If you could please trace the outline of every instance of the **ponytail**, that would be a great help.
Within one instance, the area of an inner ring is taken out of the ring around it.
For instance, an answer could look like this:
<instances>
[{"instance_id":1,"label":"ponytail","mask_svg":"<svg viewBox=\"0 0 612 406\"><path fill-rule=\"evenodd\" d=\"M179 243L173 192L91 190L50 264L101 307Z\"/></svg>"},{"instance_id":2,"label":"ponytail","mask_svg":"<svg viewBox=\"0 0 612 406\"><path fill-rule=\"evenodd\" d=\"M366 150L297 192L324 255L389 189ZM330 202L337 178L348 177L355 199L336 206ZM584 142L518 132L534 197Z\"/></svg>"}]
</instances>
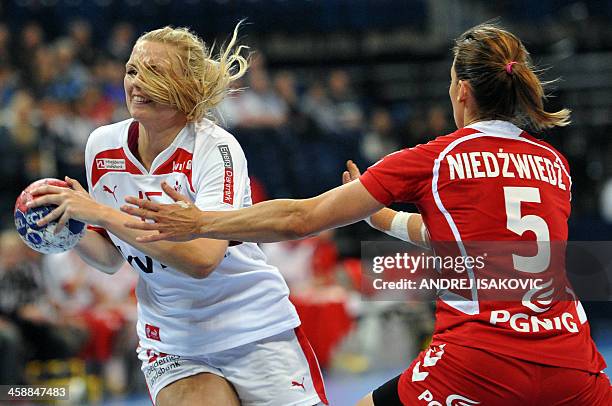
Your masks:
<instances>
[{"instance_id":1,"label":"ponytail","mask_svg":"<svg viewBox=\"0 0 612 406\"><path fill-rule=\"evenodd\" d=\"M555 112L544 111L544 102L546 98L544 87L552 82L542 82L538 76L525 47L515 35L492 24L482 24L467 31L457 39L453 50L455 58L454 66L458 79L468 81L473 91L481 119L501 119L511 121L519 125L525 124L539 130L570 124L570 110L565 109Z\"/></svg>"},{"instance_id":2,"label":"ponytail","mask_svg":"<svg viewBox=\"0 0 612 406\"><path fill-rule=\"evenodd\" d=\"M529 123L537 130L566 126L571 123L569 109L563 109L556 112L548 112L544 110L543 103L547 99L544 89L544 85L551 82L542 83L534 71L534 69L528 65L524 65L512 70L512 78L515 82L514 89L518 110L527 116Z\"/></svg>"}]
</instances>

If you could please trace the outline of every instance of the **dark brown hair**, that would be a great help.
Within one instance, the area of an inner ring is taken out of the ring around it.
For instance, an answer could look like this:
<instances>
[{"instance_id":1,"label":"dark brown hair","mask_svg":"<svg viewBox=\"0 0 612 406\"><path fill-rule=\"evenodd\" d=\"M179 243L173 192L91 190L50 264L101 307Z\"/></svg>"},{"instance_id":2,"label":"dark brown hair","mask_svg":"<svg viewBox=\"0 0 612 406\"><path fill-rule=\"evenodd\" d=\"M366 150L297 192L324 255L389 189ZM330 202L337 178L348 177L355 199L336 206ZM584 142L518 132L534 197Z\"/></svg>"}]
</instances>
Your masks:
<instances>
[{"instance_id":1,"label":"dark brown hair","mask_svg":"<svg viewBox=\"0 0 612 406\"><path fill-rule=\"evenodd\" d=\"M543 105L546 98L543 87L550 82L543 83L538 76L526 49L518 37L494 24L486 23L474 27L465 32L456 40L453 50L455 59L454 66L458 79L467 81L472 89L480 113L479 118L508 120L520 125L527 124L537 130L570 124L570 110L565 109L555 112L545 112ZM508 67L509 62L517 62L512 64Z\"/></svg>"}]
</instances>

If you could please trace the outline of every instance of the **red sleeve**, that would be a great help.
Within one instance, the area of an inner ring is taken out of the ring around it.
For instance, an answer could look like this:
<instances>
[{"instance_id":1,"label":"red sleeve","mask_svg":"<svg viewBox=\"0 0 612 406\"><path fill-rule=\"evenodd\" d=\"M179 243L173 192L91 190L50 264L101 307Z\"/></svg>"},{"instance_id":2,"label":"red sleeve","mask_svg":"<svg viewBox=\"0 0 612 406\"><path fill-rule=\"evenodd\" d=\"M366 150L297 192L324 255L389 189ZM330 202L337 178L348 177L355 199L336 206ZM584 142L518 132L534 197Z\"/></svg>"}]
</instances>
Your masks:
<instances>
[{"instance_id":1,"label":"red sleeve","mask_svg":"<svg viewBox=\"0 0 612 406\"><path fill-rule=\"evenodd\" d=\"M416 203L423 198L426 191L430 190L434 164L435 160L438 156L446 143L441 137L428 143L405 149L388 155L372 166L361 176L360 180L373 197L386 206L394 202L407 202Z\"/></svg>"}]
</instances>

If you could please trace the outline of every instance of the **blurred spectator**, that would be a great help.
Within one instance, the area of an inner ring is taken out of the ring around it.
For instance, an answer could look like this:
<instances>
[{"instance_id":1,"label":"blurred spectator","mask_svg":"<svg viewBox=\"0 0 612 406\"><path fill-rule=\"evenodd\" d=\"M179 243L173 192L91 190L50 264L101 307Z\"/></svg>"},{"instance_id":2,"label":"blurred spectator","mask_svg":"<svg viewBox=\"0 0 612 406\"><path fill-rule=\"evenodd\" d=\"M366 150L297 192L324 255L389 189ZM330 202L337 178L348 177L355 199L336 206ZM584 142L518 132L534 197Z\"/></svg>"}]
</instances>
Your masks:
<instances>
[{"instance_id":1,"label":"blurred spectator","mask_svg":"<svg viewBox=\"0 0 612 406\"><path fill-rule=\"evenodd\" d=\"M317 134L320 130L313 118L304 111L304 106L298 91L298 86L295 79L295 75L288 71L282 71L275 76L274 83L274 87L277 94L283 101L287 107L287 123L289 123L292 133L304 140L309 139L315 139L321 136Z\"/></svg>"},{"instance_id":2,"label":"blurred spectator","mask_svg":"<svg viewBox=\"0 0 612 406\"><path fill-rule=\"evenodd\" d=\"M454 126L450 124L449 119L450 114L448 108L445 108L439 105L435 105L429 109L427 119L428 126L427 130L430 134L431 139L432 138L450 133L456 129Z\"/></svg>"},{"instance_id":3,"label":"blurred spectator","mask_svg":"<svg viewBox=\"0 0 612 406\"><path fill-rule=\"evenodd\" d=\"M0 22L0 66L5 65L9 66L14 63L13 58L11 46L11 35L10 31L5 23Z\"/></svg>"},{"instance_id":4,"label":"blurred spectator","mask_svg":"<svg viewBox=\"0 0 612 406\"><path fill-rule=\"evenodd\" d=\"M21 32L18 47L17 45L15 58L17 65L24 79L30 78L34 75L32 70L36 68L36 64L32 64L32 61L36 60L36 54L39 48L43 47L44 35L43 30L39 24L35 22L30 22L24 26Z\"/></svg>"},{"instance_id":5,"label":"blurred spectator","mask_svg":"<svg viewBox=\"0 0 612 406\"><path fill-rule=\"evenodd\" d=\"M217 108L217 112L220 117L220 122L224 128L232 129L237 127L240 121L242 99L244 91L244 83L242 78L231 83L230 88L230 92L219 105Z\"/></svg>"},{"instance_id":6,"label":"blurred spectator","mask_svg":"<svg viewBox=\"0 0 612 406\"><path fill-rule=\"evenodd\" d=\"M77 103L77 112L79 116L87 118L96 127L107 124L113 119L115 111L115 105L111 98L105 97L98 86L88 86L83 92Z\"/></svg>"},{"instance_id":7,"label":"blurred spectator","mask_svg":"<svg viewBox=\"0 0 612 406\"><path fill-rule=\"evenodd\" d=\"M249 73L258 72L267 72L267 61L265 55L260 51L256 51L251 53L249 57Z\"/></svg>"},{"instance_id":8,"label":"blurred spectator","mask_svg":"<svg viewBox=\"0 0 612 406\"><path fill-rule=\"evenodd\" d=\"M78 180L82 185L86 184L84 168L84 151L88 136L96 127L96 123L86 114L88 105L81 98L73 102L68 102L51 99L46 101L48 108L48 114L46 117L46 128L49 137L55 141L54 145L58 177L69 176Z\"/></svg>"},{"instance_id":9,"label":"blurred spectator","mask_svg":"<svg viewBox=\"0 0 612 406\"><path fill-rule=\"evenodd\" d=\"M29 80L24 82L33 92L37 97L42 98L49 96L51 87L58 73L58 69L55 63L55 54L51 47L39 47L34 54L34 61L31 75Z\"/></svg>"},{"instance_id":10,"label":"blurred spectator","mask_svg":"<svg viewBox=\"0 0 612 406\"><path fill-rule=\"evenodd\" d=\"M322 131L330 133L337 130L336 119L332 103L326 92L326 90L322 83L318 82L314 82L309 87L303 101L303 111L311 117Z\"/></svg>"},{"instance_id":11,"label":"blurred spectator","mask_svg":"<svg viewBox=\"0 0 612 406\"><path fill-rule=\"evenodd\" d=\"M15 167L24 172L25 178L31 181L37 179L41 174L41 157L40 153L41 139L41 128L36 103L31 93L25 90L19 90L14 95L9 106L3 113L3 119L9 139L8 144L16 148L11 152L19 155L23 159L20 164Z\"/></svg>"},{"instance_id":12,"label":"blurred spectator","mask_svg":"<svg viewBox=\"0 0 612 406\"><path fill-rule=\"evenodd\" d=\"M85 88L89 83L89 73L81 63L76 58L76 54L77 50L75 45L69 38L63 38L56 41L53 48L54 54L54 61L57 68L57 73L50 85L47 91L49 96L53 97L60 100L73 101L77 99L83 92Z\"/></svg>"},{"instance_id":13,"label":"blurred spectator","mask_svg":"<svg viewBox=\"0 0 612 406\"><path fill-rule=\"evenodd\" d=\"M75 55L77 60L84 65L90 67L93 65L96 57L96 52L91 42L91 38L92 32L91 25L87 20L78 19L71 22L69 26L69 36L75 48Z\"/></svg>"},{"instance_id":14,"label":"blurred spectator","mask_svg":"<svg viewBox=\"0 0 612 406\"><path fill-rule=\"evenodd\" d=\"M451 133L456 130L454 123L450 117L450 113L448 109L439 105L434 105L424 110L415 110L412 116L401 130L399 135L401 140L400 142L402 147L411 147L417 144L424 144L439 136Z\"/></svg>"},{"instance_id":15,"label":"blurred spectator","mask_svg":"<svg viewBox=\"0 0 612 406\"><path fill-rule=\"evenodd\" d=\"M24 169L25 157L26 155L17 142L15 141L9 128L5 125L0 125L0 142L2 146L0 150L0 172L2 176L2 182L0 182L0 208L2 215L0 223L0 227L6 223L7 225L12 223L12 210L17 196L27 184L27 176Z\"/></svg>"},{"instance_id":16,"label":"blurred spectator","mask_svg":"<svg viewBox=\"0 0 612 406\"><path fill-rule=\"evenodd\" d=\"M275 129L285 124L287 119L287 107L285 103L278 95L271 86L268 75L263 69L249 73L249 87L239 98L240 102L239 106L240 112L237 124L238 127L256 129Z\"/></svg>"},{"instance_id":17,"label":"blurred spectator","mask_svg":"<svg viewBox=\"0 0 612 406\"><path fill-rule=\"evenodd\" d=\"M235 127L235 134L249 158L254 155L255 159L249 159L250 171L262 181L266 190L270 192L271 197L288 196L291 192L290 168L291 146L291 133L284 131L284 126L287 122L287 106L271 86L267 72L262 69L251 72L248 77L250 87L236 93L225 101L220 110L222 116L229 125Z\"/></svg>"},{"instance_id":18,"label":"blurred spectator","mask_svg":"<svg viewBox=\"0 0 612 406\"><path fill-rule=\"evenodd\" d=\"M399 144L395 137L395 130L391 115L388 110L381 108L377 108L373 113L370 119L369 130L362 140L361 147L361 151L364 158L371 164L377 161L383 157L399 149Z\"/></svg>"},{"instance_id":19,"label":"blurred spectator","mask_svg":"<svg viewBox=\"0 0 612 406\"><path fill-rule=\"evenodd\" d=\"M350 78L347 72L343 70L336 70L331 73L328 81L330 97L334 107L334 113L336 117L337 123L336 131L340 132L345 131L351 131L360 130L363 120L363 113L351 84Z\"/></svg>"},{"instance_id":20,"label":"blurred spectator","mask_svg":"<svg viewBox=\"0 0 612 406\"><path fill-rule=\"evenodd\" d=\"M113 27L112 32L108 40L106 50L114 58L122 62L127 62L131 53L131 50L135 40L135 35L133 26L130 23L122 22L117 24Z\"/></svg>"},{"instance_id":21,"label":"blurred spectator","mask_svg":"<svg viewBox=\"0 0 612 406\"><path fill-rule=\"evenodd\" d=\"M251 191L251 198L253 205L263 201L268 200L268 196L264 186L262 182L256 177L250 174L249 178Z\"/></svg>"},{"instance_id":22,"label":"blurred spectator","mask_svg":"<svg viewBox=\"0 0 612 406\"><path fill-rule=\"evenodd\" d=\"M24 384L24 371L26 351L21 334L17 325L13 320L13 316L19 300L12 291L11 286L14 284L5 282L8 278L6 274L7 270L12 269L16 266L16 258L9 255L5 257L5 253L14 248L13 243L20 244L20 241L15 241L13 233L4 232L0 237L0 295L0 337L0 350L3 355L3 361L0 367L0 382L3 384ZM4 293L9 293L5 298ZM4 291L8 288L9 292Z\"/></svg>"},{"instance_id":23,"label":"blurred spectator","mask_svg":"<svg viewBox=\"0 0 612 406\"><path fill-rule=\"evenodd\" d=\"M9 64L0 62L0 111L6 107L10 101L18 85L18 76Z\"/></svg>"},{"instance_id":24,"label":"blurred spectator","mask_svg":"<svg viewBox=\"0 0 612 406\"><path fill-rule=\"evenodd\" d=\"M296 292L304 292L337 285L335 277L335 271L339 264L338 251L334 239L335 230L327 230L314 237L301 240L262 244L262 249L266 255L270 264L278 268L291 289Z\"/></svg>"},{"instance_id":25,"label":"blurred spectator","mask_svg":"<svg viewBox=\"0 0 612 406\"><path fill-rule=\"evenodd\" d=\"M23 347L22 338L16 325L0 313L0 351L3 355L2 364L0 367L0 381L4 385L24 384L24 376L23 372L25 363L25 348Z\"/></svg>"},{"instance_id":26,"label":"blurred spectator","mask_svg":"<svg viewBox=\"0 0 612 406\"><path fill-rule=\"evenodd\" d=\"M286 103L290 110L298 110L299 101L299 97L297 91L297 86L295 80L295 76L291 72L287 71L282 71L277 73L274 79L274 89L280 98Z\"/></svg>"},{"instance_id":27,"label":"blurred spectator","mask_svg":"<svg viewBox=\"0 0 612 406\"><path fill-rule=\"evenodd\" d=\"M99 58L94 67L94 75L97 82L101 88L104 96L112 101L117 108L121 107L125 109L125 93L123 85L123 81L125 73L125 67L124 63L110 58Z\"/></svg>"}]
</instances>

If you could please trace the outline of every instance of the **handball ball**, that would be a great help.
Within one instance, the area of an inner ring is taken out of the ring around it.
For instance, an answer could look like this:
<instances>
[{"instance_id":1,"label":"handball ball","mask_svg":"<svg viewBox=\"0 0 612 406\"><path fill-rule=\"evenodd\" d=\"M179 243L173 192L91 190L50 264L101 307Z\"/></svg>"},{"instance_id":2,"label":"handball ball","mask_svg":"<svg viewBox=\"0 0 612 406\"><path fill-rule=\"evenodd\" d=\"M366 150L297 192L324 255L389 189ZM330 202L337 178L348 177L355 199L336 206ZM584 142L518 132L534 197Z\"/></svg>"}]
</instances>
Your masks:
<instances>
[{"instance_id":1,"label":"handball ball","mask_svg":"<svg viewBox=\"0 0 612 406\"><path fill-rule=\"evenodd\" d=\"M68 222L60 232L56 234L54 232L58 221L53 221L42 227L37 227L36 222L44 217L58 206L52 205L44 206L28 209L26 204L33 199L30 192L34 189L46 184L55 186L68 187L67 183L57 179L48 178L36 181L27 187L17 198L14 210L14 219L16 228L23 241L31 248L43 254L60 253L68 250L74 247L84 235L86 230L85 223L71 219Z\"/></svg>"}]
</instances>

